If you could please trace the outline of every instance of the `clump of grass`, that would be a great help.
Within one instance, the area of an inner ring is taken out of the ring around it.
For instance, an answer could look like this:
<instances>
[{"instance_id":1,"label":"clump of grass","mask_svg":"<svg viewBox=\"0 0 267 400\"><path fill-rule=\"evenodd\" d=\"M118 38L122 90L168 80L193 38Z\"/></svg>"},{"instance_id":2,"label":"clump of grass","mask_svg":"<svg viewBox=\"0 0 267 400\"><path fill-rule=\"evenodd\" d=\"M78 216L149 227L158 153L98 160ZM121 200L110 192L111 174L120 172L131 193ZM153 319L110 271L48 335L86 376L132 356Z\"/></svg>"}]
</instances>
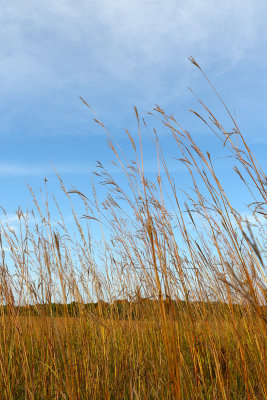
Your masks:
<instances>
[{"instance_id":1,"label":"clump of grass","mask_svg":"<svg viewBox=\"0 0 267 400\"><path fill-rule=\"evenodd\" d=\"M139 137L137 142L127 130L135 160L130 162L101 122L95 119L106 131L108 144L115 157L117 165L125 175L126 185L119 184L105 167L99 162L96 177L107 189L104 201L99 200L96 182L91 197L74 189L68 190L58 175L63 191L72 208L73 226L69 227L55 198L53 198L59 217L57 223L51 216L50 196L45 185L45 200L42 205L33 192L34 209L26 212L18 211L19 231L1 223L1 268L0 391L2 399L267 399L266 326L267 322L265 225L266 217L266 177L252 153L229 110L216 92L233 125L232 131L226 130L209 109L199 100L208 118L195 111L191 110L217 137L235 162L234 170L253 197L252 211L256 227L252 227L233 206L216 171L211 154L202 150L191 134L180 126L173 116L169 116L158 106L153 112L169 132L177 147L177 159L185 166L193 187L192 192L180 192L168 168L155 130L153 139L159 172L154 180L145 173L142 139L142 122L135 108ZM103 239L98 243L93 236L92 223L98 224ZM78 196L85 210L75 210L73 196ZM205 75L195 60L191 59L194 65Z\"/></svg>"}]
</instances>

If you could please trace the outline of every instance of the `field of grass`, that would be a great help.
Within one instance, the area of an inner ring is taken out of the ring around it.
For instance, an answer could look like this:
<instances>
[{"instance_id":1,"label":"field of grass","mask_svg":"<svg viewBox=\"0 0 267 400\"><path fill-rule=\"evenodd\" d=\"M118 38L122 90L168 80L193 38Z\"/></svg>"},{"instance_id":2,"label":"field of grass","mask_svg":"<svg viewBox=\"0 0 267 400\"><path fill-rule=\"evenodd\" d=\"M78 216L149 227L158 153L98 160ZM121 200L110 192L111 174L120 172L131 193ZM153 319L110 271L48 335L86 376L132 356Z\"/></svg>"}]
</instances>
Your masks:
<instances>
[{"instance_id":1,"label":"field of grass","mask_svg":"<svg viewBox=\"0 0 267 400\"><path fill-rule=\"evenodd\" d=\"M266 259L267 179L228 109L215 90L233 128L226 130L209 109L200 101L204 115L192 111L216 138L233 164L229 177L236 174L252 198L246 218L233 207L230 194L225 191L214 164L213 155L201 149L193 137L159 107L153 111L177 148L177 162L186 167L192 190L187 192L175 182L165 160L156 131L152 139L158 167L157 177L152 178L145 173L141 131L146 127L135 109L140 138L136 141L126 130L135 161L129 160L100 121L96 119L106 132L108 144L125 179L118 183L100 162L95 176L107 190L105 200L99 199L97 185L94 181L91 197L74 189L68 190L58 175L62 190L72 209L73 223L66 222L59 203L45 188L43 204L32 191L34 208L25 212L18 210L18 231L0 221L1 272L0 283L0 399L112 399L116 400L183 399L267 400L267 308ZM97 224L102 239L94 239L92 224ZM57 220L51 213L51 202L57 211ZM81 201L82 207L75 208L75 198ZM205 75L193 58L192 63Z\"/></svg>"},{"instance_id":2,"label":"field of grass","mask_svg":"<svg viewBox=\"0 0 267 400\"><path fill-rule=\"evenodd\" d=\"M237 328L233 326L230 310L211 314L205 319L201 312L202 307L197 307L198 311L183 309L177 318L166 317L166 339L164 335L159 316L143 315L141 319L91 319L90 315L77 317L17 317L16 323L9 317L3 317L1 324L1 362L3 374L1 385L1 393L6 393L6 398L36 398L41 399L54 398L99 399L103 398L118 399L136 398L145 399L172 399L181 395L181 398L229 398L243 399L248 397L255 398L264 398L266 383L263 358L266 347L266 337L258 320L250 316L248 325L247 310L242 316L236 317ZM192 313L199 315L190 318Z\"/></svg>"}]
</instances>

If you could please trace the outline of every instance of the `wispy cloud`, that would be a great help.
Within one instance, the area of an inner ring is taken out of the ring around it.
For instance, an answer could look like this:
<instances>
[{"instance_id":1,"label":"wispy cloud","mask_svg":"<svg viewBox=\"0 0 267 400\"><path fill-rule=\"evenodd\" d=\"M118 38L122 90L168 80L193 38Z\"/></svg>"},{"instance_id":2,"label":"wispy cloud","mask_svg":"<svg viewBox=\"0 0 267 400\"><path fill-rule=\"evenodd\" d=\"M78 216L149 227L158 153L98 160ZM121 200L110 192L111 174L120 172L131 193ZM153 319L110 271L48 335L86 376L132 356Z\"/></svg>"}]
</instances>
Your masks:
<instances>
[{"instance_id":1,"label":"wispy cloud","mask_svg":"<svg viewBox=\"0 0 267 400\"><path fill-rule=\"evenodd\" d=\"M51 165L43 164L45 165L31 164L22 164L0 163L0 177L26 177L43 176L43 177L51 175L55 176L56 172L60 174L64 174L87 175L92 173L97 170L97 164L93 165L79 163L55 165ZM158 174L158 167L157 160L146 160L144 164L145 172ZM183 172L186 170L184 166L182 166L176 162L171 162L169 166L169 171L174 172ZM123 173L122 170L107 162L108 171L113 174Z\"/></svg>"},{"instance_id":2,"label":"wispy cloud","mask_svg":"<svg viewBox=\"0 0 267 400\"><path fill-rule=\"evenodd\" d=\"M0 224L7 224L9 225L13 223L18 221L18 215L15 213L9 213L7 214L3 211L1 211L0 216Z\"/></svg>"},{"instance_id":3,"label":"wispy cloud","mask_svg":"<svg viewBox=\"0 0 267 400\"><path fill-rule=\"evenodd\" d=\"M51 175L51 174L55 175L55 170L59 173L68 174L86 174L91 173L94 169L94 167L89 165L84 164L80 164L56 165L55 166L51 165L50 166L46 164L45 165L29 164L20 164L0 163L0 176L5 177L38 176L42 176Z\"/></svg>"},{"instance_id":4,"label":"wispy cloud","mask_svg":"<svg viewBox=\"0 0 267 400\"><path fill-rule=\"evenodd\" d=\"M191 53L210 74L222 75L246 58L246 54L251 54L251 64L255 62L254 58L260 55L263 66L267 60L267 54L261 50L267 45L265 25L267 16L267 2L263 0L158 0L81 0L77 2L70 0L40 0L36 2L25 0L3 0L1 4L0 23L0 57L1 90L0 109L2 113L0 134L16 134L18 126L22 135L37 133L44 136L73 135L83 132L91 136L95 130L89 123L90 117L79 101L78 96L84 96L102 118L117 128L130 119L128 111L134 103L142 110L151 109L155 103L160 103L162 107L175 107L178 101L183 101L188 86L197 86L194 78L199 76L186 59ZM245 79L250 70L246 64L246 73L241 69ZM236 103L240 104L244 96L240 95Z\"/></svg>"},{"instance_id":5,"label":"wispy cloud","mask_svg":"<svg viewBox=\"0 0 267 400\"><path fill-rule=\"evenodd\" d=\"M45 91L48 84L59 88L69 83L90 82L91 87L111 84L107 81L111 78L121 81L130 81L134 78L135 85L153 90L151 83L165 72L183 70L187 68L184 63L185 57L191 53L200 57L203 63L221 65L221 70L235 64L254 44L262 42L267 6L265 0L220 0L216 2L212 0L182 0L178 2L174 0L134 0L130 1L120 0L103 0L93 1L81 0L78 4L70 0L28 2L28 0L5 2L1 6L0 29L1 39L1 75L5 77L4 85L17 85L26 80L28 85L27 91L32 89L37 83L40 89ZM160 83L154 90L160 90Z\"/></svg>"}]
</instances>

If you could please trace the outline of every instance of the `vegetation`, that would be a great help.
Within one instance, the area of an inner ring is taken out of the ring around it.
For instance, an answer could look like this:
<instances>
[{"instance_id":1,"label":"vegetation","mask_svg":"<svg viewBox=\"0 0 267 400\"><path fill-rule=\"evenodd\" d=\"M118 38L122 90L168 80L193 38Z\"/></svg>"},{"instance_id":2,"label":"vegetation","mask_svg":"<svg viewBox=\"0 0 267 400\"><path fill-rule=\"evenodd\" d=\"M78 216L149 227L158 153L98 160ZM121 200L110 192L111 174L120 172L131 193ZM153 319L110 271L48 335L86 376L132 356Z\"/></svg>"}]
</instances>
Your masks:
<instances>
[{"instance_id":1,"label":"vegetation","mask_svg":"<svg viewBox=\"0 0 267 400\"><path fill-rule=\"evenodd\" d=\"M233 172L253 198L245 218L232 204L216 171L212 154L202 151L193 137L159 107L154 112L177 147L177 162L183 165L193 187L191 191L179 190L169 170L155 129L153 136L158 171L155 177L145 173L141 130L147 126L135 109L139 132L139 145L127 131L135 160L129 160L100 121L95 119L106 131L108 144L115 156L117 165L124 174L119 184L100 162L96 176L107 189L105 200L100 201L97 186L93 181L93 195L89 197L75 189L68 190L58 175L64 195L72 207L73 223L67 223L56 199L52 202L45 183L45 199L42 204L32 191L34 208L25 212L18 210L18 231L0 220L1 248L0 383L1 399L220 399L267 399L267 344L266 233L267 179L252 153L229 110L215 91L230 120L233 129L225 129L208 108L199 100L205 115L192 111L217 138L233 165ZM57 209L58 221L52 216L51 207ZM75 209L77 198L84 206ZM193 64L205 75L195 60L191 59Z\"/></svg>"}]
</instances>

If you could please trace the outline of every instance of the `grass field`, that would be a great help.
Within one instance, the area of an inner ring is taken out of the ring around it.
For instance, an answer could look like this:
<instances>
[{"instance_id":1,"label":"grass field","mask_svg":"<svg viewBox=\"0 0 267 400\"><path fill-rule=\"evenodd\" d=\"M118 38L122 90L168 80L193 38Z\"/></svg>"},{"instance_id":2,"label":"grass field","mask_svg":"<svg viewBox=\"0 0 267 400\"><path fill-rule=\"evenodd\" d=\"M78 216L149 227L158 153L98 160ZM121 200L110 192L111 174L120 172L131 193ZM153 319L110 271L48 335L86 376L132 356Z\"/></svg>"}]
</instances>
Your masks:
<instances>
[{"instance_id":1,"label":"grass field","mask_svg":"<svg viewBox=\"0 0 267 400\"><path fill-rule=\"evenodd\" d=\"M96 177L107 190L105 199L100 201L95 182L91 198L75 189L68 190L58 175L63 192L72 206L73 225L68 225L57 201L45 189L43 204L32 191L34 206L30 211L18 210L18 230L0 222L1 244L0 369L0 399L140 399L234 399L267 399L266 225L267 179L228 109L217 94L229 118L233 130L226 130L209 109L201 102L206 117L192 111L211 131L233 163L231 174L238 176L252 198L247 218L234 208L216 172L212 155L201 149L193 137L159 107L153 110L177 147L177 161L185 167L193 190L189 192L180 191L167 166L156 132L151 146L158 161L158 173L155 179L147 176L143 167L142 130L145 126L135 109L140 136L136 142L127 130L135 161L128 160L106 130L107 141L127 184L120 183L99 163ZM91 223L97 224L102 236L101 241L95 241ZM51 217L51 201L58 212L57 222ZM82 202L83 208L74 209L74 196ZM205 75L193 58L192 63Z\"/></svg>"},{"instance_id":2,"label":"grass field","mask_svg":"<svg viewBox=\"0 0 267 400\"><path fill-rule=\"evenodd\" d=\"M104 317L96 313L94 319L89 312L76 317L62 316L32 316L29 310L27 316L3 317L1 321L1 363L2 369L1 392L8 398L54 398L97 399L104 398L117 399L138 398L143 399L174 398L176 391L184 398L226 398L237 399L252 398L265 399L266 381L264 358L267 344L261 321L246 308L232 310L226 305L216 305L209 308L206 304L184 304L167 313L164 329L160 316L159 304L154 302L154 313L144 305L136 318L126 318L122 311L113 310L113 317Z\"/></svg>"}]
</instances>

